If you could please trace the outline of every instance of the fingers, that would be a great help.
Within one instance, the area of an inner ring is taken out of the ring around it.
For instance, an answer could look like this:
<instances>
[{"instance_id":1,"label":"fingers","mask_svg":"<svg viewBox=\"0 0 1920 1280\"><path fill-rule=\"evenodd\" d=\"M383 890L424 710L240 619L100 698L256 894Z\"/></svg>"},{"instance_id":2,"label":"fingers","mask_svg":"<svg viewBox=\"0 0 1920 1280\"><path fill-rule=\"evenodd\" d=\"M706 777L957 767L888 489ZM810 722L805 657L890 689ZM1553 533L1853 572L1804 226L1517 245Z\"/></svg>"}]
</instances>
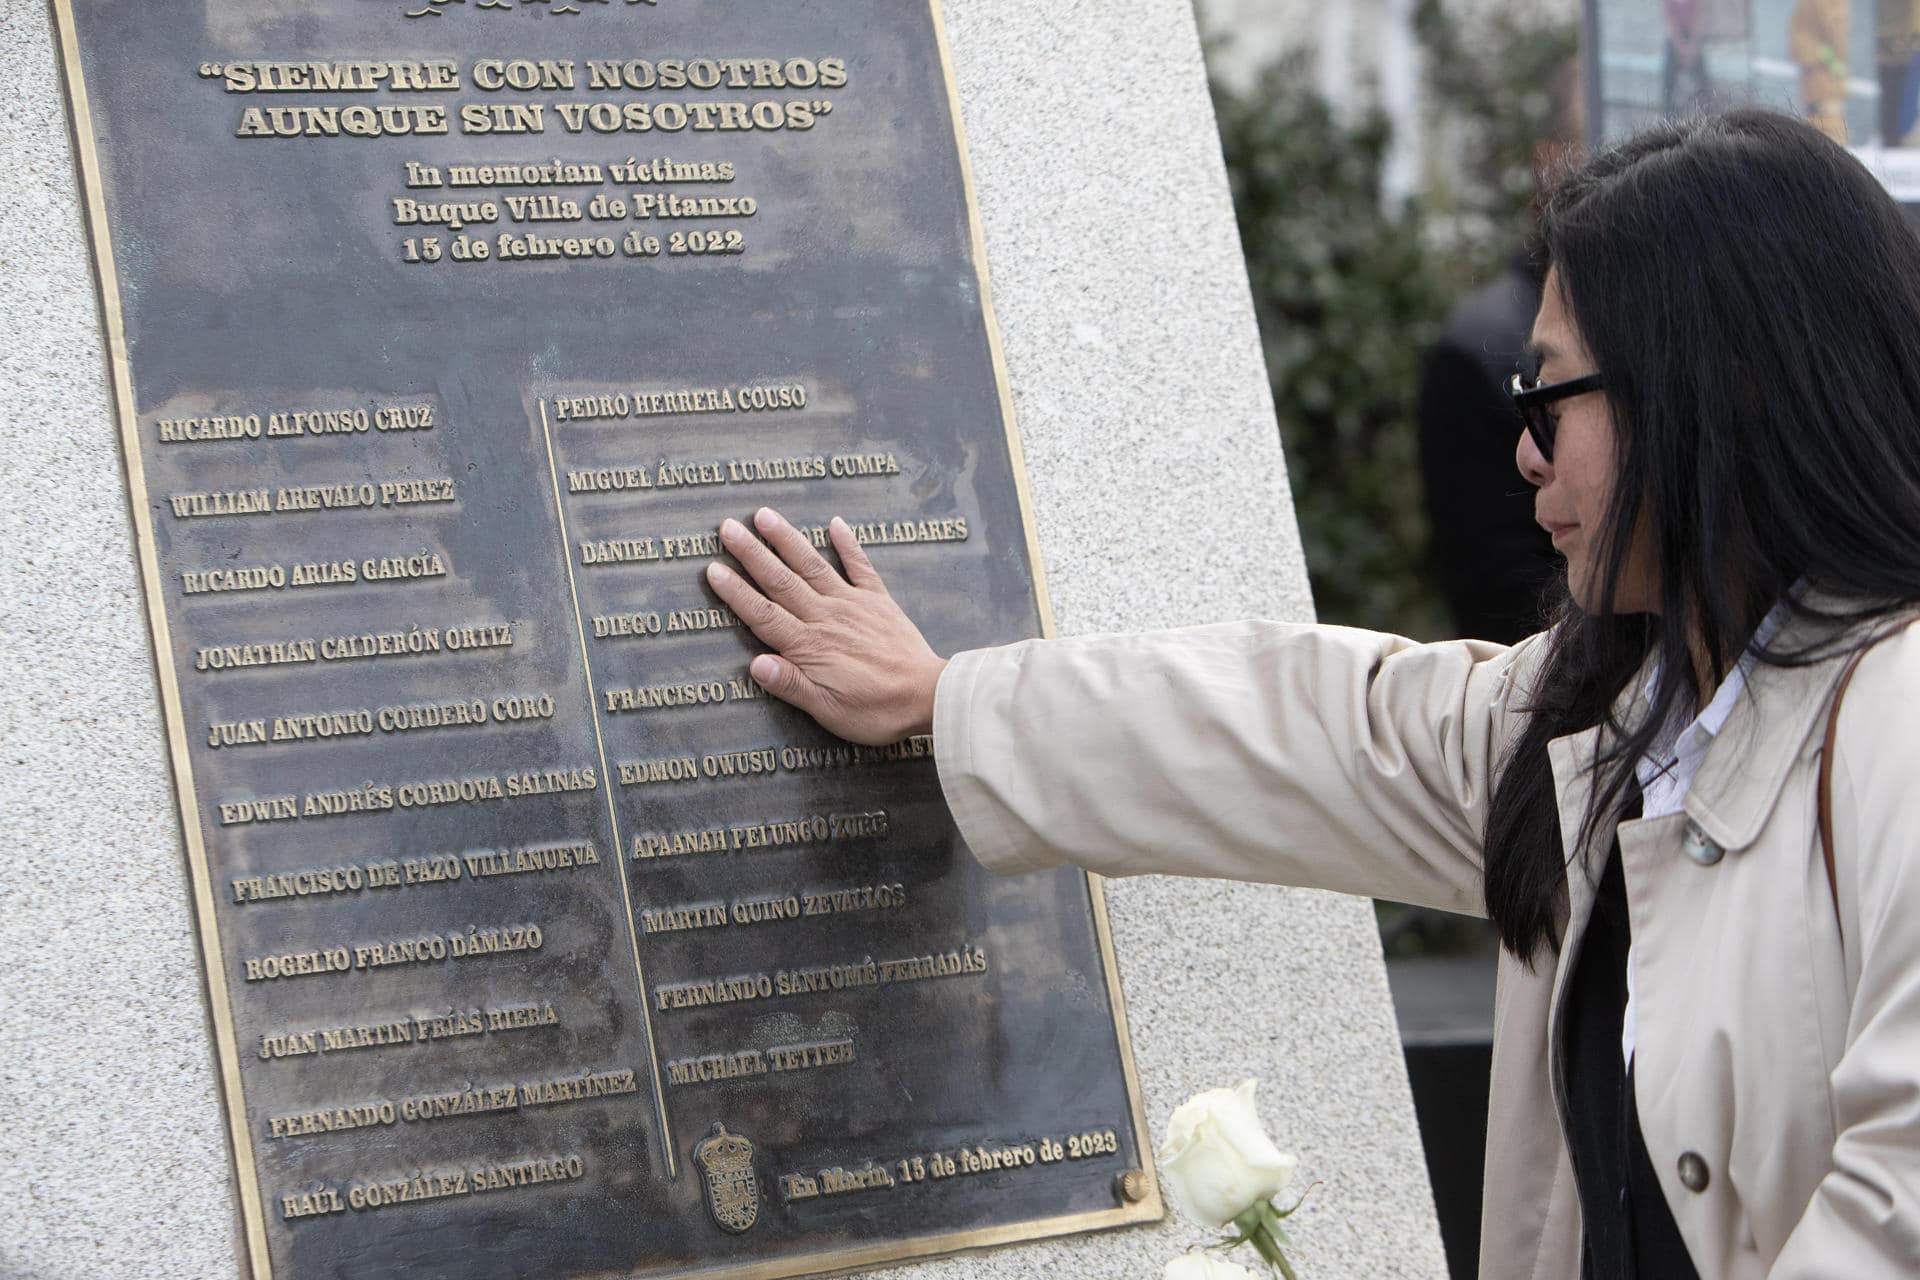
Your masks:
<instances>
[{"instance_id":1,"label":"fingers","mask_svg":"<svg viewBox=\"0 0 1920 1280\"><path fill-rule=\"evenodd\" d=\"M763 654L755 658L749 668L750 676L772 695L817 718L824 705L823 691L791 662L772 655Z\"/></svg>"},{"instance_id":2,"label":"fingers","mask_svg":"<svg viewBox=\"0 0 1920 1280\"><path fill-rule=\"evenodd\" d=\"M829 535L847 573L848 580L857 588L885 590L884 584L852 529L841 517L835 516L829 524Z\"/></svg>"},{"instance_id":3,"label":"fingers","mask_svg":"<svg viewBox=\"0 0 1920 1280\"><path fill-rule=\"evenodd\" d=\"M710 586L727 606L743 620L758 639L778 650L785 650L798 638L801 624L788 611L764 596L748 581L718 562L707 565L706 574Z\"/></svg>"},{"instance_id":4,"label":"fingers","mask_svg":"<svg viewBox=\"0 0 1920 1280\"><path fill-rule=\"evenodd\" d=\"M761 591L774 602L797 616L807 616L817 592L764 543L737 520L729 518L721 524L720 534L723 545L743 566Z\"/></svg>"},{"instance_id":5,"label":"fingers","mask_svg":"<svg viewBox=\"0 0 1920 1280\"><path fill-rule=\"evenodd\" d=\"M844 590L846 582L799 530L770 507L762 507L755 513L754 524L759 533L769 542L785 563L817 592L824 595Z\"/></svg>"}]
</instances>

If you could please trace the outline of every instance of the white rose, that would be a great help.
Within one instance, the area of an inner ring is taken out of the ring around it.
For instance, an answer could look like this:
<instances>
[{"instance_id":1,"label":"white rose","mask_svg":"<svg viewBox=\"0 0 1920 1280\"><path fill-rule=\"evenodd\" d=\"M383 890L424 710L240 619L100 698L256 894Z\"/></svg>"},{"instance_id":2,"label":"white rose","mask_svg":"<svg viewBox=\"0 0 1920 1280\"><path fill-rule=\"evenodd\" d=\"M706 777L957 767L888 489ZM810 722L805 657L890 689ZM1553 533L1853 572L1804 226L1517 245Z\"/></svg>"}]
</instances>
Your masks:
<instances>
[{"instance_id":1,"label":"white rose","mask_svg":"<svg viewBox=\"0 0 1920 1280\"><path fill-rule=\"evenodd\" d=\"M1164 1280L1258 1280L1254 1273L1236 1264L1202 1253L1187 1253L1169 1262L1165 1269Z\"/></svg>"},{"instance_id":2,"label":"white rose","mask_svg":"<svg viewBox=\"0 0 1920 1280\"><path fill-rule=\"evenodd\" d=\"M1170 1119L1167 1142L1158 1155L1165 1184L1188 1214L1204 1226L1222 1228L1253 1206L1268 1201L1289 1184L1297 1163L1295 1157L1277 1149L1260 1124L1252 1102L1258 1081L1249 1078L1236 1089L1213 1089L1198 1094L1176 1110Z\"/></svg>"}]
</instances>

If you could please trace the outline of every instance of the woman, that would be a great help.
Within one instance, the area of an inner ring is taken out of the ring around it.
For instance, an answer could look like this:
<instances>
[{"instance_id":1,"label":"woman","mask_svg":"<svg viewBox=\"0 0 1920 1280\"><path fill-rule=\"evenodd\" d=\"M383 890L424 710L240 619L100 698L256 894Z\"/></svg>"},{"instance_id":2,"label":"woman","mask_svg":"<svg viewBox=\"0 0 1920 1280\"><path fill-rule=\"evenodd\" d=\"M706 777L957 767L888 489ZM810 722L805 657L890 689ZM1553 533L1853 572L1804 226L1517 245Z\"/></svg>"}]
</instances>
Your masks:
<instances>
[{"instance_id":1,"label":"woman","mask_svg":"<svg viewBox=\"0 0 1920 1280\"><path fill-rule=\"evenodd\" d=\"M845 579L772 511L723 528L723 542L752 578L710 565L709 583L776 653L754 659L754 678L843 736L873 744L932 729L948 804L976 857L1007 873L1071 861L1105 874L1176 872L1311 885L1490 916L1502 934L1482 1276L1888 1277L1920 1274L1920 859L1920 787L1911 776L1920 640L1903 627L1920 595L1920 242L1866 171L1806 123L1745 110L1651 131L1593 157L1547 203L1541 240L1551 270L1534 333L1540 368L1515 394L1527 422L1516 456L1566 568L1566 600L1549 630L1509 649L1467 642L1427 645L1341 628L1243 623L1151 635L1033 642L939 659L891 599L843 522L832 527ZM1862 652L1837 718L1831 754L1822 745L1841 675ZM1826 809L1835 853L1831 881L1817 827Z\"/></svg>"}]
</instances>

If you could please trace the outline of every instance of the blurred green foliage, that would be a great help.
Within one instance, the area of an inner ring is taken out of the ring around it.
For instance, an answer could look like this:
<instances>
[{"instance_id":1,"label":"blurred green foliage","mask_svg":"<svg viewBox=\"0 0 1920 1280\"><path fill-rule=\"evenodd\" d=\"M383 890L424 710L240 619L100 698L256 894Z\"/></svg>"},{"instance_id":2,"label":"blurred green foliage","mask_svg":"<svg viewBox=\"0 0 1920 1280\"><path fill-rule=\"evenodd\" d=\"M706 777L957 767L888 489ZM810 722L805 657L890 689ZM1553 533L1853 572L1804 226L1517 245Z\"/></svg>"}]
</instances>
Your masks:
<instances>
[{"instance_id":1,"label":"blurred green foliage","mask_svg":"<svg viewBox=\"0 0 1920 1280\"><path fill-rule=\"evenodd\" d=\"M1419 197L1394 210L1381 202L1381 173L1392 138L1392 123L1376 110L1344 119L1317 92L1306 55L1284 57L1242 92L1215 81L1215 106L1319 619L1434 639L1449 628L1429 567L1413 414L1421 357L1454 301L1496 274L1529 231L1534 142L1551 131L1556 103L1549 85L1577 46L1574 26L1496 11L1465 26L1438 0L1420 0L1415 26L1425 54L1427 107L1456 142L1459 166L1431 174Z\"/></svg>"},{"instance_id":2,"label":"blurred green foliage","mask_svg":"<svg viewBox=\"0 0 1920 1280\"><path fill-rule=\"evenodd\" d=\"M1459 147L1456 164L1436 168L1428 175L1421 201L1442 268L1455 291L1469 290L1495 274L1531 233L1535 193L1535 147L1548 138L1575 144L1584 132L1579 77L1574 65L1579 43L1577 23L1545 20L1525 13L1496 8L1464 26L1442 0L1418 0L1414 26L1425 58L1424 92L1448 123Z\"/></svg>"},{"instance_id":3,"label":"blurred green foliage","mask_svg":"<svg viewBox=\"0 0 1920 1280\"><path fill-rule=\"evenodd\" d=\"M1345 123L1315 91L1306 60L1293 56L1267 69L1245 95L1215 86L1215 104L1317 612L1322 621L1430 635L1440 629L1440 607L1424 565L1426 533L1416 464L1412 408L1421 351L1437 332L1449 301L1426 241L1418 203L1396 213L1382 210L1380 172L1391 138L1391 124L1378 112Z\"/></svg>"}]
</instances>

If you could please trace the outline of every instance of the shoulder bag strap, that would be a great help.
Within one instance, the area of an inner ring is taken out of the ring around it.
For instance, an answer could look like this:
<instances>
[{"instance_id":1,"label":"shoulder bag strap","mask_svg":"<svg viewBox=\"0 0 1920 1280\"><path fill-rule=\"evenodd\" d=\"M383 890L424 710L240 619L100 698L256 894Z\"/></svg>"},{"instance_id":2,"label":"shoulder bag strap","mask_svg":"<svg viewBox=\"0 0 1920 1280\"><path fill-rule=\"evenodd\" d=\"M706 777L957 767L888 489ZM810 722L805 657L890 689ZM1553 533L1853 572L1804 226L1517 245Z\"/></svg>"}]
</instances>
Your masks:
<instances>
[{"instance_id":1,"label":"shoulder bag strap","mask_svg":"<svg viewBox=\"0 0 1920 1280\"><path fill-rule=\"evenodd\" d=\"M1826 874L1837 925L1842 921L1837 886L1831 799L1833 761L1839 719L1844 695L1869 645L1854 651L1849 657L1839 680L1829 709L1819 767L1817 808L1818 824Z\"/></svg>"},{"instance_id":2,"label":"shoulder bag strap","mask_svg":"<svg viewBox=\"0 0 1920 1280\"><path fill-rule=\"evenodd\" d=\"M1828 714L1818 775L1817 819L1827 880L1837 923L1841 921L1832 826L1832 773L1838 722L1845 693L1863 657L1875 644L1920 620L1920 614L1909 614L1899 619L1894 625L1874 636L1849 656L1835 689Z\"/></svg>"}]
</instances>

